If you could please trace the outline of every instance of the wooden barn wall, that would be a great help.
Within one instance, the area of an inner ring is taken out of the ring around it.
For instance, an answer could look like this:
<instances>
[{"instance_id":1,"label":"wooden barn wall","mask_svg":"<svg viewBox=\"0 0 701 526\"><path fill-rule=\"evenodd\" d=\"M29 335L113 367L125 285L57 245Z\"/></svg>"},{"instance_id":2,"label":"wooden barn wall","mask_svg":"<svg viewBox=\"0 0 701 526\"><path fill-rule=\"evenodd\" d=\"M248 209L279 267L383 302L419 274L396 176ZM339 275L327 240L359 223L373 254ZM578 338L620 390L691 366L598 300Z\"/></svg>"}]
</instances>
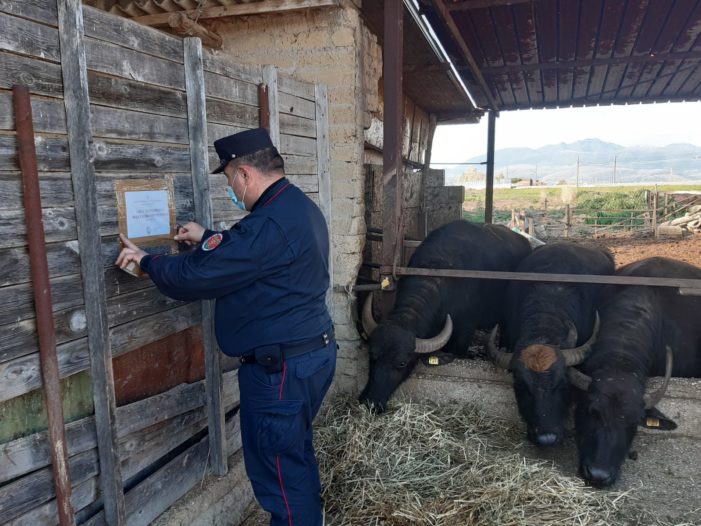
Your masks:
<instances>
[{"instance_id":1,"label":"wooden barn wall","mask_svg":"<svg viewBox=\"0 0 701 526\"><path fill-rule=\"evenodd\" d=\"M93 162L110 344L117 402L115 432L128 524L147 524L200 480L208 461L207 418L200 304L180 302L161 295L148 279L137 279L113 267L119 250L115 182L134 179L172 180L178 222L195 219L183 41L92 8L83 8ZM31 94L44 224L56 330L57 353L62 381L74 509L79 523L104 524L87 331L63 89L56 0L7 0L0 2L0 193L0 230L0 441L0 524L58 524L44 411L21 187L16 151L11 88L16 84L27 84ZM300 82L260 66L236 65L204 50L202 57L210 167L219 164L211 144L215 138L259 126L259 84L265 82L270 87L271 126L291 180L319 203L328 207L327 182L319 179L326 162L320 162L320 94L319 86ZM227 455L241 447L236 410L238 403L236 370L222 375L222 406L225 417ZM230 204L222 174L208 177L213 226L226 229L245 215Z\"/></svg>"},{"instance_id":2,"label":"wooden barn wall","mask_svg":"<svg viewBox=\"0 0 701 526\"><path fill-rule=\"evenodd\" d=\"M402 182L402 201L401 205L404 235L410 239L423 239L427 230L427 223L432 223L426 215L429 208L426 197L426 188L429 184L427 164L430 156L431 141L435 128L435 119L410 99L405 96L402 129L402 154L404 162L404 172ZM366 223L369 228L382 229L382 216L383 196L382 173L383 122L375 116L365 133L366 153L365 201L366 205ZM376 234L371 234L364 250L364 262L379 264L381 259L381 242ZM366 278L378 279L379 273L367 267L360 274ZM402 262L406 263L414 249L408 248L403 251Z\"/></svg>"},{"instance_id":3,"label":"wooden barn wall","mask_svg":"<svg viewBox=\"0 0 701 526\"><path fill-rule=\"evenodd\" d=\"M424 229L423 204L425 164L428 159L430 143L436 125L428 113L405 97L402 131L402 154L405 166L404 176L402 181L403 191L402 211L405 235L412 238L423 237ZM369 227L382 228L382 166L383 122L373 117L371 127L365 132L366 152L366 221Z\"/></svg>"}]
</instances>

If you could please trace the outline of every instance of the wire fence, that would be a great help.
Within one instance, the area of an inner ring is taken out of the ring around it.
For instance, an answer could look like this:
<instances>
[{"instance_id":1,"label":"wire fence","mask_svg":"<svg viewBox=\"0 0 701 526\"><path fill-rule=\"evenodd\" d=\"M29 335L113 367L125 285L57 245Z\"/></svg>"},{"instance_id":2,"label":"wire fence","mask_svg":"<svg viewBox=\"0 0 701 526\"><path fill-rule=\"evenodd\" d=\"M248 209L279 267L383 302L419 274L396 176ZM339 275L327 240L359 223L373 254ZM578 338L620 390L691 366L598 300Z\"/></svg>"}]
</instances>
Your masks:
<instances>
[{"instance_id":1,"label":"wire fence","mask_svg":"<svg viewBox=\"0 0 701 526\"><path fill-rule=\"evenodd\" d=\"M583 237L594 236L605 233L633 233L658 235L660 225L675 227L682 234L681 230L690 226L697 229L701 223L701 195L693 194L679 198L678 194L667 192L650 192L646 198L647 206L643 208L596 208L565 205L563 210L538 211L528 210L520 211L512 210L512 218L509 225L535 236L550 237Z\"/></svg>"}]
</instances>

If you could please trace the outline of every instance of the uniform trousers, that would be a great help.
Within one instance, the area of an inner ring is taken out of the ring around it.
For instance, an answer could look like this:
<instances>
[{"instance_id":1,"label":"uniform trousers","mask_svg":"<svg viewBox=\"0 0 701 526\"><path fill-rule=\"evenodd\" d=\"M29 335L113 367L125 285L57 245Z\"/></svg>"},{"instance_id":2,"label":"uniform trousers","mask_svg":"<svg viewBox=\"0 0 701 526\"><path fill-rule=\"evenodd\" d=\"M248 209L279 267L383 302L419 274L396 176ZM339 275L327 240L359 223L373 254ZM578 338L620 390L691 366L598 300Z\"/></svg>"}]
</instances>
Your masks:
<instances>
[{"instance_id":1,"label":"uniform trousers","mask_svg":"<svg viewBox=\"0 0 701 526\"><path fill-rule=\"evenodd\" d=\"M240 394L240 421L245 465L255 496L262 508L271 514L270 526L322 526L319 472L312 440L312 423L330 386L336 366L336 342L332 337L326 347L284 360L282 372L268 374L260 364L242 364L238 374Z\"/></svg>"}]
</instances>

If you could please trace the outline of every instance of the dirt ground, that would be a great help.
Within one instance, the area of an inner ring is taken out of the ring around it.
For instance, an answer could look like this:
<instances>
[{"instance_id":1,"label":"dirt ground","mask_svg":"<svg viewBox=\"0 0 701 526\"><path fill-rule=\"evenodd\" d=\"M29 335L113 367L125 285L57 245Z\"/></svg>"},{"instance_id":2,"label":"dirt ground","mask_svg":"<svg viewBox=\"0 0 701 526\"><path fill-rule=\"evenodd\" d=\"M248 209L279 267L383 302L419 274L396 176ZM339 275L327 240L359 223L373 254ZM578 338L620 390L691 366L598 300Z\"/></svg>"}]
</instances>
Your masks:
<instances>
[{"instance_id":1,"label":"dirt ground","mask_svg":"<svg viewBox=\"0 0 701 526\"><path fill-rule=\"evenodd\" d=\"M573 238L574 242L606 247L613 253L617 267L642 259L655 256L661 256L683 261L701 268L701 235L691 235L683 238L664 238L656 239L651 236L647 237L633 236L600 237L595 239Z\"/></svg>"}]
</instances>

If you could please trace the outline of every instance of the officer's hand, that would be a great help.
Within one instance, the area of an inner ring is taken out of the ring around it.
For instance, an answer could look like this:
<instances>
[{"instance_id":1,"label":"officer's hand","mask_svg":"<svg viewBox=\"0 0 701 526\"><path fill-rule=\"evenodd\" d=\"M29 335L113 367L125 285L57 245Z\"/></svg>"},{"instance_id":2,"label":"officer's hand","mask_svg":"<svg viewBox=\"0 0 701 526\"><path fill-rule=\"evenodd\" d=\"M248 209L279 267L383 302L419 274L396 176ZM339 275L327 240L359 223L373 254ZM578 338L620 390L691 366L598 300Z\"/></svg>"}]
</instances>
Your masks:
<instances>
[{"instance_id":1,"label":"officer's hand","mask_svg":"<svg viewBox=\"0 0 701 526\"><path fill-rule=\"evenodd\" d=\"M123 247L115 263L118 266L122 269L126 268L133 261L138 267L143 256L144 256L148 253L140 249L125 236L120 233L120 239Z\"/></svg>"},{"instance_id":2,"label":"officer's hand","mask_svg":"<svg viewBox=\"0 0 701 526\"><path fill-rule=\"evenodd\" d=\"M179 227L174 239L179 242L183 242L189 245L194 245L200 242L204 234L205 230L202 226L195 222L189 222Z\"/></svg>"}]
</instances>

